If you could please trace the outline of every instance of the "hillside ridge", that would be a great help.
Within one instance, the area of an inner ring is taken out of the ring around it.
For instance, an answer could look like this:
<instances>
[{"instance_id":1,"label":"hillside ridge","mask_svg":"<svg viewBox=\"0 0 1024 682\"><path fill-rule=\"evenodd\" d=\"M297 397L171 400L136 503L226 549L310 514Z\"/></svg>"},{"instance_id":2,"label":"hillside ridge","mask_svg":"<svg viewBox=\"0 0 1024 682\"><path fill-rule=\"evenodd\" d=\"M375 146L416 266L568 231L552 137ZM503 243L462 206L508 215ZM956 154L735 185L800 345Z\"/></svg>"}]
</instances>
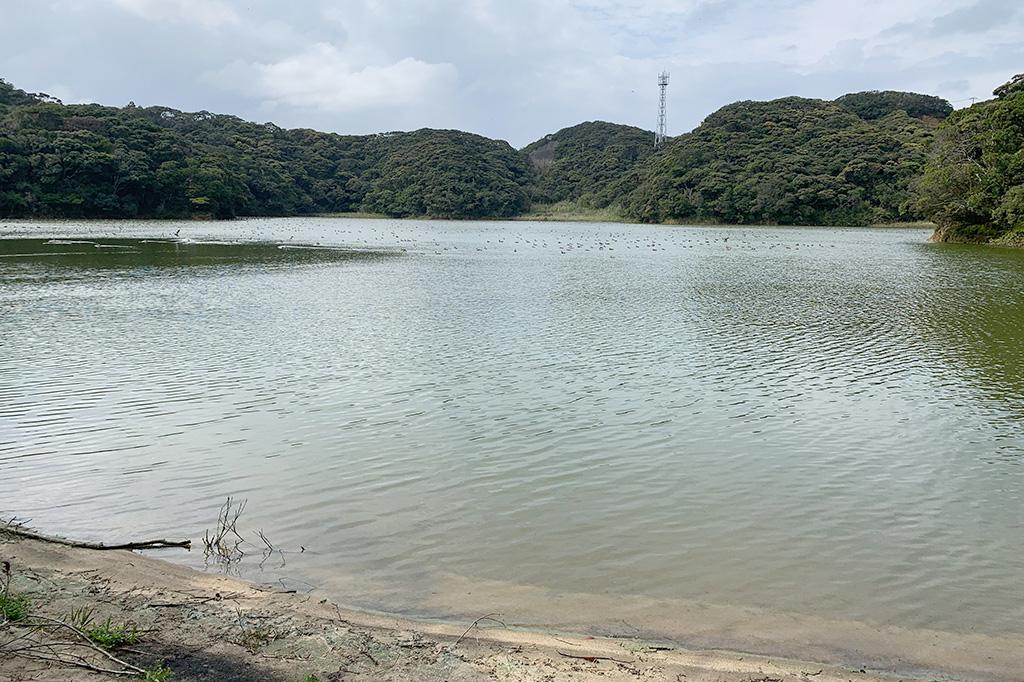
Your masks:
<instances>
[{"instance_id":1,"label":"hillside ridge","mask_svg":"<svg viewBox=\"0 0 1024 682\"><path fill-rule=\"evenodd\" d=\"M913 201L911 184L920 174L937 125L953 108L938 97L891 91L854 92L831 101L798 97L731 103L708 115L701 125L655 149L653 132L607 121L588 121L553 132L517 151L506 142L448 128L352 135L248 122L236 116L153 107L65 104L43 93L27 93L0 79L0 216L85 217L218 217L368 212L398 217L511 218L541 206L560 205L595 210L639 222L681 221L845 225L920 219L927 212Z\"/></svg>"}]
</instances>

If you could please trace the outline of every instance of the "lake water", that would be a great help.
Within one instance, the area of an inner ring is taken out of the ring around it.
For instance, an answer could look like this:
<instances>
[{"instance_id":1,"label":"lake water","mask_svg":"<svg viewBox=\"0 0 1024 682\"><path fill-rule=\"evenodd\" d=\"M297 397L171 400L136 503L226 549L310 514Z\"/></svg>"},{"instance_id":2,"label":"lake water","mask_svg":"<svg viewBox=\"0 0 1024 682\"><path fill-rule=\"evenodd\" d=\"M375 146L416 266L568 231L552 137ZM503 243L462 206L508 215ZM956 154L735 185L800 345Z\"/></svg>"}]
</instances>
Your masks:
<instances>
[{"instance_id":1,"label":"lake water","mask_svg":"<svg viewBox=\"0 0 1024 682\"><path fill-rule=\"evenodd\" d=\"M517 623L665 637L702 645L771 649L737 623L807 622L807 638L827 649L822 618L858 632L923 631L968 634L1024 643L1024 252L929 244L922 230L656 227L625 225L285 219L213 223L0 223L0 511L31 519L34 527L87 540L203 535L227 495L249 500L238 529L253 540L236 572L362 607L425 617L458 617L498 610ZM263 561L256 528L287 553ZM200 551L160 555L202 566Z\"/></svg>"}]
</instances>

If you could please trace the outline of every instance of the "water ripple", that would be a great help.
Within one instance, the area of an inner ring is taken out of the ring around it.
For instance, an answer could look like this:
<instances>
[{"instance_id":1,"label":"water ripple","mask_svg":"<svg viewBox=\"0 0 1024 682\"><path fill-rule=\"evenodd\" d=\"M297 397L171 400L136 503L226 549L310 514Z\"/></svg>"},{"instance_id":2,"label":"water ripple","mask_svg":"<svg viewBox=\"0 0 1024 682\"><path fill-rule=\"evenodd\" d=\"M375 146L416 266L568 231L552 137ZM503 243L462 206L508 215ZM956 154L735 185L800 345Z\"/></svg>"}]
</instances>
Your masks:
<instances>
[{"instance_id":1,"label":"water ripple","mask_svg":"<svg viewBox=\"0 0 1024 682\"><path fill-rule=\"evenodd\" d=\"M376 581L394 611L415 609L423 592L440 592L449 575L530 585L557 592L637 595L830 614L874 623L996 633L1024 633L1024 432L1024 254L924 244L920 232L315 220L132 224L38 226L2 223L0 233L41 238L0 241L0 508L85 539L170 532L202 533L226 495L249 497L248 519L281 546L310 548L289 561L289 571L314 581L348 574ZM168 239L180 227L189 241Z\"/></svg>"}]
</instances>

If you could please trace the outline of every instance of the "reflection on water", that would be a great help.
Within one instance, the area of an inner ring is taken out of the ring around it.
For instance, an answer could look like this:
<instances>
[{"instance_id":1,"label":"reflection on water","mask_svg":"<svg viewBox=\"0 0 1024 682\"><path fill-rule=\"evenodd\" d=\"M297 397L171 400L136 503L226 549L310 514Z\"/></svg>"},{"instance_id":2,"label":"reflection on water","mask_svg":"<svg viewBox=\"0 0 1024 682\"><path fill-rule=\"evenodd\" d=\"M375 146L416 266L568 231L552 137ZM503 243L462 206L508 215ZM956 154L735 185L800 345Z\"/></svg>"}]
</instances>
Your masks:
<instances>
[{"instance_id":1,"label":"reflection on water","mask_svg":"<svg viewBox=\"0 0 1024 682\"><path fill-rule=\"evenodd\" d=\"M496 581L541 592L641 596L653 605L688 601L809 613L879 624L996 634L1024 634L1024 432L1024 253L925 244L919 231L697 228L293 219L224 224L123 223L44 226L46 239L0 241L0 506L46 527L86 537L202 532L227 494L249 498L248 521L282 546L309 548L279 572L328 586L352 604L416 613L457 612L460 596L446 585ZM193 240L239 237L262 243L207 245L161 241L179 228ZM521 604L523 620L553 621L538 604ZM365 249L280 249L272 241ZM22 237L33 227L7 223L0 230ZM94 244L44 243L68 235Z\"/></svg>"}]
</instances>

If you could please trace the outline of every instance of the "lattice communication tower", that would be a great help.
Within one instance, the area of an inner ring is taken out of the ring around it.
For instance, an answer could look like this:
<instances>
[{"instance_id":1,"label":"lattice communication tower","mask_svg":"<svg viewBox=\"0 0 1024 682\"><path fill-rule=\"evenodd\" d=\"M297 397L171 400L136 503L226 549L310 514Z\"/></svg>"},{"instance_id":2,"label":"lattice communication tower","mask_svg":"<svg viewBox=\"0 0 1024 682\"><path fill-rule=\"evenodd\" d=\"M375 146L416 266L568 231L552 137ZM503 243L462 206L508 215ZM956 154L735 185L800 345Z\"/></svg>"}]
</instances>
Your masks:
<instances>
[{"instance_id":1,"label":"lattice communication tower","mask_svg":"<svg viewBox=\"0 0 1024 682\"><path fill-rule=\"evenodd\" d=\"M658 83L660 91L658 120L655 141L655 147L659 146L667 140L666 125L666 94L669 83L669 74L667 71L661 73L658 79Z\"/></svg>"}]
</instances>

